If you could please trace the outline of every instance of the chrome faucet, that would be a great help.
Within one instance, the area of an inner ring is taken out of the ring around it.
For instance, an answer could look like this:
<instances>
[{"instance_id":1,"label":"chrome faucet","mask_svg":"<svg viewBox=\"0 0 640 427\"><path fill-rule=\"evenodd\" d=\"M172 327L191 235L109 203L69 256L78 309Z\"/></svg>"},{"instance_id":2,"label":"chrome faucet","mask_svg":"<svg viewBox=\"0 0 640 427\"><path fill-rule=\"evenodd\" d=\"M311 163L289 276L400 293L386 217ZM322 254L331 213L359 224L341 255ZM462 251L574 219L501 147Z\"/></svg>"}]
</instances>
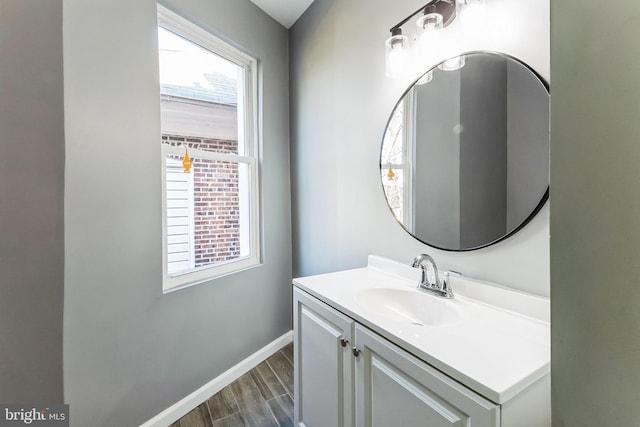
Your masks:
<instances>
[{"instance_id":1,"label":"chrome faucet","mask_svg":"<svg viewBox=\"0 0 640 427\"><path fill-rule=\"evenodd\" d=\"M417 290L423 290L431 292L443 298L453 298L454 296L450 284L449 271L445 272L443 281L440 281L438 270L435 262L433 258L426 254L421 254L414 258L411 264L411 267L421 269L421 279L417 286ZM431 267L433 278L430 278L429 267Z\"/></svg>"}]
</instances>

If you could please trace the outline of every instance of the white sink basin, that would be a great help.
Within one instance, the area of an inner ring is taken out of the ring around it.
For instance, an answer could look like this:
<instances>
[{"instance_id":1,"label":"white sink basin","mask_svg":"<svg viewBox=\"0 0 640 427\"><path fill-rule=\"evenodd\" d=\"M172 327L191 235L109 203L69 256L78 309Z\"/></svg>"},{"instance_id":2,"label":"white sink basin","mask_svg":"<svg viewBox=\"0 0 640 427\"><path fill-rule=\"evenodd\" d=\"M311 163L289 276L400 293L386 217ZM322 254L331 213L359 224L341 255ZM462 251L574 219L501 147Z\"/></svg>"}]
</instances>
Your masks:
<instances>
[{"instance_id":1,"label":"white sink basin","mask_svg":"<svg viewBox=\"0 0 640 427\"><path fill-rule=\"evenodd\" d=\"M460 320L460 313L451 301L430 295L422 291L391 288L370 288L356 291L355 300L365 309L392 320L418 325L439 326L454 323Z\"/></svg>"},{"instance_id":2,"label":"white sink basin","mask_svg":"<svg viewBox=\"0 0 640 427\"><path fill-rule=\"evenodd\" d=\"M294 285L382 336L456 380L468 386L496 403L503 404L550 373L549 299L530 295L460 276L451 277L455 295L454 299L445 299L414 289L421 273L407 264L370 255L367 267L294 279Z\"/></svg>"}]
</instances>

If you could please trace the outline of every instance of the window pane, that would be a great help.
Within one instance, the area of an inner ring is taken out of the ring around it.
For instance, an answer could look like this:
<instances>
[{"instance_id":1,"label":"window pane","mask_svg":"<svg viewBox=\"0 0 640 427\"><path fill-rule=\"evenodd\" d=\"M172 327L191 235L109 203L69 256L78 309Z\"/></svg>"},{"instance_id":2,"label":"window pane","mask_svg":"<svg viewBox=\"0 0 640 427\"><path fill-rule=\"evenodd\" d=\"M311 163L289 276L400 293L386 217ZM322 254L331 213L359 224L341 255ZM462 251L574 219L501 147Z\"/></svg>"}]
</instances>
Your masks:
<instances>
[{"instance_id":1,"label":"window pane","mask_svg":"<svg viewBox=\"0 0 640 427\"><path fill-rule=\"evenodd\" d=\"M250 206L248 186L250 179L250 170L247 164L204 159L191 156L192 167L189 173L185 173L182 165L183 157L170 155L166 157L168 254L169 274L178 274L217 264L231 261L250 255Z\"/></svg>"},{"instance_id":2,"label":"window pane","mask_svg":"<svg viewBox=\"0 0 640 427\"><path fill-rule=\"evenodd\" d=\"M406 189L405 186L404 174L406 146L405 135L403 135L404 113L404 103L399 103L393 112L387 127L384 137L384 142L381 153L381 177L385 193L391 209L398 221L403 222L403 209L406 201L405 196Z\"/></svg>"},{"instance_id":3,"label":"window pane","mask_svg":"<svg viewBox=\"0 0 640 427\"><path fill-rule=\"evenodd\" d=\"M404 170L399 168L400 169L392 169L390 174L389 170L381 169L381 179L383 184L383 188L388 201L389 206L398 221L403 222L404 216L404 212L403 212L405 192L404 183Z\"/></svg>"},{"instance_id":4,"label":"window pane","mask_svg":"<svg viewBox=\"0 0 640 427\"><path fill-rule=\"evenodd\" d=\"M170 136L224 140L237 142L232 153L241 154L245 151L243 147L238 148L238 141L244 146L243 130L244 122L243 112L244 102L244 68L193 43L159 26L159 53L160 75L162 136ZM218 151L219 147L216 143L200 148L206 151ZM222 152L229 152L229 146L224 146Z\"/></svg>"},{"instance_id":5,"label":"window pane","mask_svg":"<svg viewBox=\"0 0 640 427\"><path fill-rule=\"evenodd\" d=\"M381 164L403 164L405 148L403 132L404 112L404 105L400 102L393 112L384 135L384 143L382 147L381 158Z\"/></svg>"},{"instance_id":6,"label":"window pane","mask_svg":"<svg viewBox=\"0 0 640 427\"><path fill-rule=\"evenodd\" d=\"M240 256L240 232L239 184L238 164L211 160L194 159L194 184L195 260L196 268L236 259Z\"/></svg>"}]
</instances>

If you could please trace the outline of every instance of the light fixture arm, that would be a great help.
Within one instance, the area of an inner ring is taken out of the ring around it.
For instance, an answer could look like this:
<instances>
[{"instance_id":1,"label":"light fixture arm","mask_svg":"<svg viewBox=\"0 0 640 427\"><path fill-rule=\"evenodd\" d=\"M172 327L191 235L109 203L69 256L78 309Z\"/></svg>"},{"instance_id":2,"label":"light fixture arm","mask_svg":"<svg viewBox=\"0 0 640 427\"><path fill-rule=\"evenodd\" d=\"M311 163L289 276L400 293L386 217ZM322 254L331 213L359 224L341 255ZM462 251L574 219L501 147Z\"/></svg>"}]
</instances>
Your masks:
<instances>
[{"instance_id":1,"label":"light fixture arm","mask_svg":"<svg viewBox=\"0 0 640 427\"><path fill-rule=\"evenodd\" d=\"M389 29L392 34L399 29L412 18L421 12L425 14L432 13L437 13L443 16L443 27L445 27L451 23L456 16L456 0L433 0L409 15L397 24Z\"/></svg>"}]
</instances>

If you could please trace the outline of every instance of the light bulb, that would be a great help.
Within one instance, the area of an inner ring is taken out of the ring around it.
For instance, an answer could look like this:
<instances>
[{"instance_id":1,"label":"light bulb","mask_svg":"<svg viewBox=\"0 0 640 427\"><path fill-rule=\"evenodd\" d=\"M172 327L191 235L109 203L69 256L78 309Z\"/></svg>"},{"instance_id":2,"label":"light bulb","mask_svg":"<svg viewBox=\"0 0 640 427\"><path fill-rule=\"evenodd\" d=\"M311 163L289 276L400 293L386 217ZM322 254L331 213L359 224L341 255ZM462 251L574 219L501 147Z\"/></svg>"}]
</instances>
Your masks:
<instances>
[{"instance_id":1,"label":"light bulb","mask_svg":"<svg viewBox=\"0 0 640 427\"><path fill-rule=\"evenodd\" d=\"M434 12L425 14L419 18L416 22L418 29L418 36L421 38L425 36L429 37L430 36L437 33L437 31L443 28L443 15Z\"/></svg>"},{"instance_id":2,"label":"light bulb","mask_svg":"<svg viewBox=\"0 0 640 427\"><path fill-rule=\"evenodd\" d=\"M436 57L440 47L440 32L443 27L443 16L438 13L429 13L422 16L416 21L417 27L416 53L418 59L425 62L429 62L428 58Z\"/></svg>"},{"instance_id":3,"label":"light bulb","mask_svg":"<svg viewBox=\"0 0 640 427\"><path fill-rule=\"evenodd\" d=\"M408 38L402 34L401 29L394 29L392 32L392 36L385 41L385 64L386 76L390 78L399 78L406 70L408 63L409 56L407 50L407 44Z\"/></svg>"}]
</instances>

